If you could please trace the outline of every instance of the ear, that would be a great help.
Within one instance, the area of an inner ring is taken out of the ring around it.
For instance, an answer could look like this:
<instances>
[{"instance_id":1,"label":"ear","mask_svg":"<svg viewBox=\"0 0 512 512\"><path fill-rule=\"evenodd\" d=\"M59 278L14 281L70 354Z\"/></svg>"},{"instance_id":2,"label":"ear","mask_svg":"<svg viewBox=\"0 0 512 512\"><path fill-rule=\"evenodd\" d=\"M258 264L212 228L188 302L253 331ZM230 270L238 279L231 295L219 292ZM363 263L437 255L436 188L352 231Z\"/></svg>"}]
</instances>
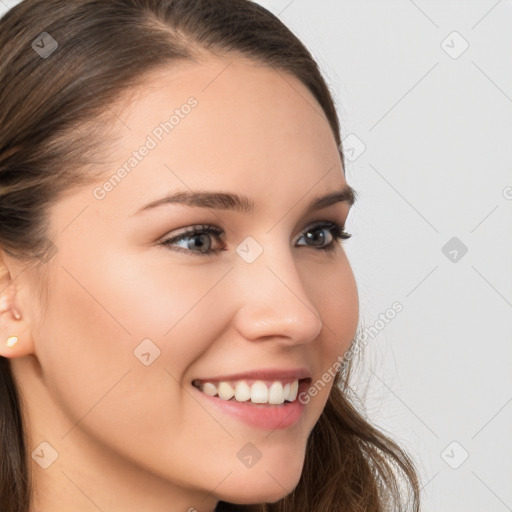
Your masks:
<instances>
[{"instance_id":1,"label":"ear","mask_svg":"<svg viewBox=\"0 0 512 512\"><path fill-rule=\"evenodd\" d=\"M23 304L21 300L21 294L20 292L22 285L20 278L16 278L23 270L22 266L14 260L6 256L4 252L0 250L0 356L8 358L15 358L25 356L33 353L33 341L29 327L29 311L28 304Z\"/></svg>"}]
</instances>

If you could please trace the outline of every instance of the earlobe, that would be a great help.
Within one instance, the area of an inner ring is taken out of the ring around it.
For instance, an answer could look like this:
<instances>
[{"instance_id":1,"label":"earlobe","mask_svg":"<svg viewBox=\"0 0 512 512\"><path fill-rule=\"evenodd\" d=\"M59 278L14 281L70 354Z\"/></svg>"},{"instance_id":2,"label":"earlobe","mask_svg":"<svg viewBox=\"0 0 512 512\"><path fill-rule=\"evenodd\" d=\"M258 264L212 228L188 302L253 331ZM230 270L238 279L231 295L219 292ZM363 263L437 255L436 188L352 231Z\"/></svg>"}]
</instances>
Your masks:
<instances>
[{"instance_id":1,"label":"earlobe","mask_svg":"<svg viewBox=\"0 0 512 512\"><path fill-rule=\"evenodd\" d=\"M18 344L19 338L17 335L8 335L5 338L5 329L14 329L9 325L13 322L8 317L10 314L14 320L20 320L22 315L14 308L12 306L8 290L5 290L0 298L0 332L1 336L0 341L0 355L6 357L13 357L18 353L16 345Z\"/></svg>"},{"instance_id":2,"label":"earlobe","mask_svg":"<svg viewBox=\"0 0 512 512\"><path fill-rule=\"evenodd\" d=\"M14 358L30 354L32 350L32 347L26 332L27 328L26 323L26 319L23 319L21 313L15 303L16 291L16 286L10 279L8 270L4 267L2 272L0 272L3 278L0 282L0 356L8 358Z\"/></svg>"},{"instance_id":3,"label":"earlobe","mask_svg":"<svg viewBox=\"0 0 512 512\"><path fill-rule=\"evenodd\" d=\"M18 341L18 337L16 336L11 336L7 338L7 343L6 343L9 348L14 346Z\"/></svg>"},{"instance_id":4,"label":"earlobe","mask_svg":"<svg viewBox=\"0 0 512 512\"><path fill-rule=\"evenodd\" d=\"M3 295L0 299L0 356L11 358L23 356L30 353L30 348L27 344L22 342L24 329L21 315Z\"/></svg>"}]
</instances>

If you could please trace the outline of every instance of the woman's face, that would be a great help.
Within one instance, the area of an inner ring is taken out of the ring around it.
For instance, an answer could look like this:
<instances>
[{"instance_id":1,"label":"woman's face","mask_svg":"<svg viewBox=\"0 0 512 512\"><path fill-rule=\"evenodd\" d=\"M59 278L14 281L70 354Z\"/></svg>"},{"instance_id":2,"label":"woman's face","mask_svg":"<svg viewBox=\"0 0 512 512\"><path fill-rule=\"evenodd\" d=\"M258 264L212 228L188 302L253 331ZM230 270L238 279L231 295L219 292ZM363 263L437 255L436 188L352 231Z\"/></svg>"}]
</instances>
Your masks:
<instances>
[{"instance_id":1,"label":"woman's face","mask_svg":"<svg viewBox=\"0 0 512 512\"><path fill-rule=\"evenodd\" d=\"M323 111L309 91L295 77L238 59L228 62L211 57L202 64L190 63L148 75L148 84L120 111L112 112L112 122L121 137L109 147L112 160L99 184L76 190L50 207L51 230L57 251L51 260L47 309L32 313L33 357L12 360L25 394L31 423L32 449L46 440L60 457L46 471L33 464L37 479L49 487L61 486L55 493L114 510L114 504L156 511L171 498L179 510L210 510L219 499L239 503L275 501L290 493L300 480L307 440L325 405L333 382L322 377L348 348L357 330L358 298L354 277L344 249L334 240L328 222L344 226L351 202L341 200L320 209L309 209L315 199L347 187L336 143ZM324 382L301 409L291 405L238 405L209 395L192 384L195 379L216 385L214 378L262 370L277 370L268 382L291 383L295 369L304 369L311 383ZM245 196L254 207L236 208L233 200L148 205L168 195L201 191ZM168 242L197 224L200 234ZM222 233L200 231L208 226Z\"/></svg>"}]
</instances>

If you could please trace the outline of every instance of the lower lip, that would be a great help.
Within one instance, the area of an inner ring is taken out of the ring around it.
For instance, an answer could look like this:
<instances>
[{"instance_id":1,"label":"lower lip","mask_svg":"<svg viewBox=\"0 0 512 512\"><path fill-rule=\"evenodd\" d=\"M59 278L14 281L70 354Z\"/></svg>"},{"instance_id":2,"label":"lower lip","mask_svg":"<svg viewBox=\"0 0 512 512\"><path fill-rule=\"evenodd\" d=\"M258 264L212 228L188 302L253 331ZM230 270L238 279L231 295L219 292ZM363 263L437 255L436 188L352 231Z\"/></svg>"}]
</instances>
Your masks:
<instances>
[{"instance_id":1,"label":"lower lip","mask_svg":"<svg viewBox=\"0 0 512 512\"><path fill-rule=\"evenodd\" d=\"M222 412L230 414L247 425L261 429L272 430L276 430L288 428L298 423L306 406L297 399L292 402L285 402L279 405L259 404L254 404L249 401L243 402L239 402L235 400L226 401L221 399L217 396L212 397L192 386L199 394L221 410ZM307 389L309 385L307 381L302 381L299 386L298 394L305 389Z\"/></svg>"}]
</instances>

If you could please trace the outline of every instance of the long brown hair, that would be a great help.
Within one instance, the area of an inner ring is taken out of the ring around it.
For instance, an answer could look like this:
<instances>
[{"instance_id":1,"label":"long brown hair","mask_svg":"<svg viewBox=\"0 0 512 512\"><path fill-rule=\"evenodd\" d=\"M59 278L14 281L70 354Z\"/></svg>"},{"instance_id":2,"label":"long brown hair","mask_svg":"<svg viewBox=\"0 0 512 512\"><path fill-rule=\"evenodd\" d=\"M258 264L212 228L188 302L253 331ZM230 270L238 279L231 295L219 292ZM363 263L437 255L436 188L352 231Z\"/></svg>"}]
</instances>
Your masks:
<instances>
[{"instance_id":1,"label":"long brown hair","mask_svg":"<svg viewBox=\"0 0 512 512\"><path fill-rule=\"evenodd\" d=\"M279 19L261 6L248 0L24 0L6 13L0 21L0 249L11 256L41 267L41 275L54 247L47 233L47 207L75 186L91 183L99 176L97 162L105 135L105 125L98 121L124 93L142 82L148 72L181 60L194 60L201 54L240 55L296 77L306 86L323 109L338 145L341 141L339 123L331 95L314 59L305 47ZM342 512L419 511L419 485L413 462L398 444L369 423L351 398L349 379L354 358L348 356L336 379L324 411L308 439L305 462L300 481L291 494L275 503L245 506L219 502L217 510L256 510L260 512ZM0 509L4 512L28 512L32 494L26 436L22 419L23 402L7 359L0 356Z\"/></svg>"}]
</instances>

